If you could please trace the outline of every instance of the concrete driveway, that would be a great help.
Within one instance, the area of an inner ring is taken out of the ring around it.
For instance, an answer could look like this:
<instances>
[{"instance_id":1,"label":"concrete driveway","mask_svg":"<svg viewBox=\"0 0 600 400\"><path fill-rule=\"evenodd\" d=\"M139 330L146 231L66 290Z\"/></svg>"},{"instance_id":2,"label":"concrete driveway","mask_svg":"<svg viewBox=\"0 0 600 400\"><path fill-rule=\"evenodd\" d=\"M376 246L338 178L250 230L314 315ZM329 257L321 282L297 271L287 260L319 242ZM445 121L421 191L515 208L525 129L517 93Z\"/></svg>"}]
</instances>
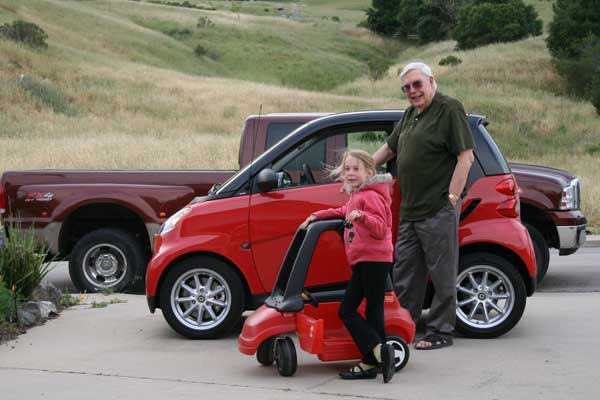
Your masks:
<instances>
[{"instance_id":1,"label":"concrete driveway","mask_svg":"<svg viewBox=\"0 0 600 400\"><path fill-rule=\"evenodd\" d=\"M134 295L88 296L86 302L120 299L127 301L100 308L81 305L63 312L61 316L29 331L18 339L0 346L0 391L2 400L17 399L190 399L337 399L341 398L388 399L593 399L600 393L600 338L600 319L596 317L600 306L600 287L593 286L574 293L558 290L537 293L529 299L523 319L510 333L493 340L456 339L454 347L433 351L412 351L409 364L385 386L381 379L366 381L342 381L337 378L337 371L350 363L325 363L299 350L298 370L294 378L279 377L275 367L260 367L255 358L238 353L236 334L222 340L192 341L179 336L167 326L160 313L149 315L144 296ZM592 249L590 260L598 260L600 249ZM560 269L552 264L549 275Z\"/></svg>"}]
</instances>

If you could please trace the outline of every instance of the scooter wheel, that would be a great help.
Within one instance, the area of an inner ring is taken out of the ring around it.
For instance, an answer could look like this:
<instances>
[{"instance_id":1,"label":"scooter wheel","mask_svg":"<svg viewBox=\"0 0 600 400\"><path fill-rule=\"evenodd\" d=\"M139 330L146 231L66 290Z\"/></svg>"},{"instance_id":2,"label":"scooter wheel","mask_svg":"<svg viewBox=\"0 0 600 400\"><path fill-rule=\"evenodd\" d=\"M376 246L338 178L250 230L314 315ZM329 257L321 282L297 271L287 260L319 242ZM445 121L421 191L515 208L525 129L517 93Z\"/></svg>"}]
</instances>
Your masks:
<instances>
[{"instance_id":1,"label":"scooter wheel","mask_svg":"<svg viewBox=\"0 0 600 400\"><path fill-rule=\"evenodd\" d=\"M260 364L264 366L268 366L272 365L275 360L275 351L274 347L275 343L275 337L269 337L260 344L257 351L256 356L257 360Z\"/></svg>"},{"instance_id":2,"label":"scooter wheel","mask_svg":"<svg viewBox=\"0 0 600 400\"><path fill-rule=\"evenodd\" d=\"M295 346L292 339L286 336L286 337L277 338L275 346L275 359L278 371L281 376L292 376L296 372L297 366L297 358Z\"/></svg>"},{"instance_id":3,"label":"scooter wheel","mask_svg":"<svg viewBox=\"0 0 600 400\"><path fill-rule=\"evenodd\" d=\"M387 338L386 343L392 345L394 351L394 355L395 371L397 372L401 370L408 362L410 353L409 348L405 340L398 336L394 335L388 335Z\"/></svg>"}]
</instances>

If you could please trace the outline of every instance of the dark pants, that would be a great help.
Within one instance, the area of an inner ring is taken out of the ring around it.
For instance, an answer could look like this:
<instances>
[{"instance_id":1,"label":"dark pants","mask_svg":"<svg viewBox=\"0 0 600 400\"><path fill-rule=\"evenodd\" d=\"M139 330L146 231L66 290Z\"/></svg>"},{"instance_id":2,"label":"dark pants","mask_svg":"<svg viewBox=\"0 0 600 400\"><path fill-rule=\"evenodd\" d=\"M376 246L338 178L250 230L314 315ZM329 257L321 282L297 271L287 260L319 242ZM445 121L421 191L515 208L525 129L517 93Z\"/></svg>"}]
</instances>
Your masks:
<instances>
[{"instance_id":1,"label":"dark pants","mask_svg":"<svg viewBox=\"0 0 600 400\"><path fill-rule=\"evenodd\" d=\"M386 338L384 315L384 299L386 282L389 278L391 263L385 262L360 262L352 267L352 275L339 309L339 316L355 342L362 355L362 361L371 365L376 365L377 363L372 351L377 344L384 343ZM364 297L366 301L365 319L356 311Z\"/></svg>"},{"instance_id":2,"label":"dark pants","mask_svg":"<svg viewBox=\"0 0 600 400\"><path fill-rule=\"evenodd\" d=\"M395 290L401 305L409 311L414 321L418 320L421 314L428 279L430 275L435 291L426 323L426 334L435 333L452 337L454 333L456 306L456 281L458 262L458 228L461 205L460 200L455 208L449 203L433 217L419 221L401 221L398 228L398 239L396 243L395 262L393 269L393 278Z\"/></svg>"}]
</instances>

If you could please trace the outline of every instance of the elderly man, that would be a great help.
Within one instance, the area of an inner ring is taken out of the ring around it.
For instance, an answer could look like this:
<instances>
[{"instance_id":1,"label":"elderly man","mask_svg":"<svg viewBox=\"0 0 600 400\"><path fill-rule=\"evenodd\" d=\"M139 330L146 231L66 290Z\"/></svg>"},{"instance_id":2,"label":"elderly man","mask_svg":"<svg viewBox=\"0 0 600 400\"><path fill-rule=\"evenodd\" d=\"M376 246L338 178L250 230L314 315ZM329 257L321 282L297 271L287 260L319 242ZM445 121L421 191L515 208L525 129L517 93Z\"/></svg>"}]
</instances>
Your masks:
<instances>
[{"instance_id":1,"label":"elderly man","mask_svg":"<svg viewBox=\"0 0 600 400\"><path fill-rule=\"evenodd\" d=\"M419 62L407 64L401 73L402 89L411 105L384 145L374 153L375 163L380 165L396 157L397 179L402 198L393 272L394 287L401 304L408 309L415 321L420 317L427 283L427 276L431 276L435 292L426 323L426 335L414 346L421 351L452 345L455 322L456 296L455 284L458 264L458 227L461 204L461 197L473 159L473 140L464 109L460 102L436 91L437 85L430 67Z\"/></svg>"}]
</instances>

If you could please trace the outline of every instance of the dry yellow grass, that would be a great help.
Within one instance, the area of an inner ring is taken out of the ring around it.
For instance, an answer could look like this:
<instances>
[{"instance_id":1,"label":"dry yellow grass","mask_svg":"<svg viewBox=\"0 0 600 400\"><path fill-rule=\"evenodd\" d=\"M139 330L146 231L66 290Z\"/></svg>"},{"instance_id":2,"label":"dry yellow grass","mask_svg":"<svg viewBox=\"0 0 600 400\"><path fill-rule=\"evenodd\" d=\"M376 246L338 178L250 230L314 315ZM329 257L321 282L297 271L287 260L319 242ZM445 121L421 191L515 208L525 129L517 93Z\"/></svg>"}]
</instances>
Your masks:
<instances>
[{"instance_id":1,"label":"dry yellow grass","mask_svg":"<svg viewBox=\"0 0 600 400\"><path fill-rule=\"evenodd\" d=\"M75 103L86 111L73 117L57 114L45 108L37 107L21 91L12 99L9 114L18 114L30 117L10 124L18 131L5 129L0 140L0 170L32 168L231 168L237 168L237 156L239 137L244 120L249 114L257 114L262 103L263 113L298 111L335 111L393 107L392 103L379 99L360 98L303 91L241 81L212 78L200 78L165 70L128 63L123 63L113 68L100 68L90 65L80 68L86 73L68 72L75 84L68 89ZM92 78L99 75L105 83L106 90L96 88L94 92L81 91L81 82Z\"/></svg>"}]
</instances>

